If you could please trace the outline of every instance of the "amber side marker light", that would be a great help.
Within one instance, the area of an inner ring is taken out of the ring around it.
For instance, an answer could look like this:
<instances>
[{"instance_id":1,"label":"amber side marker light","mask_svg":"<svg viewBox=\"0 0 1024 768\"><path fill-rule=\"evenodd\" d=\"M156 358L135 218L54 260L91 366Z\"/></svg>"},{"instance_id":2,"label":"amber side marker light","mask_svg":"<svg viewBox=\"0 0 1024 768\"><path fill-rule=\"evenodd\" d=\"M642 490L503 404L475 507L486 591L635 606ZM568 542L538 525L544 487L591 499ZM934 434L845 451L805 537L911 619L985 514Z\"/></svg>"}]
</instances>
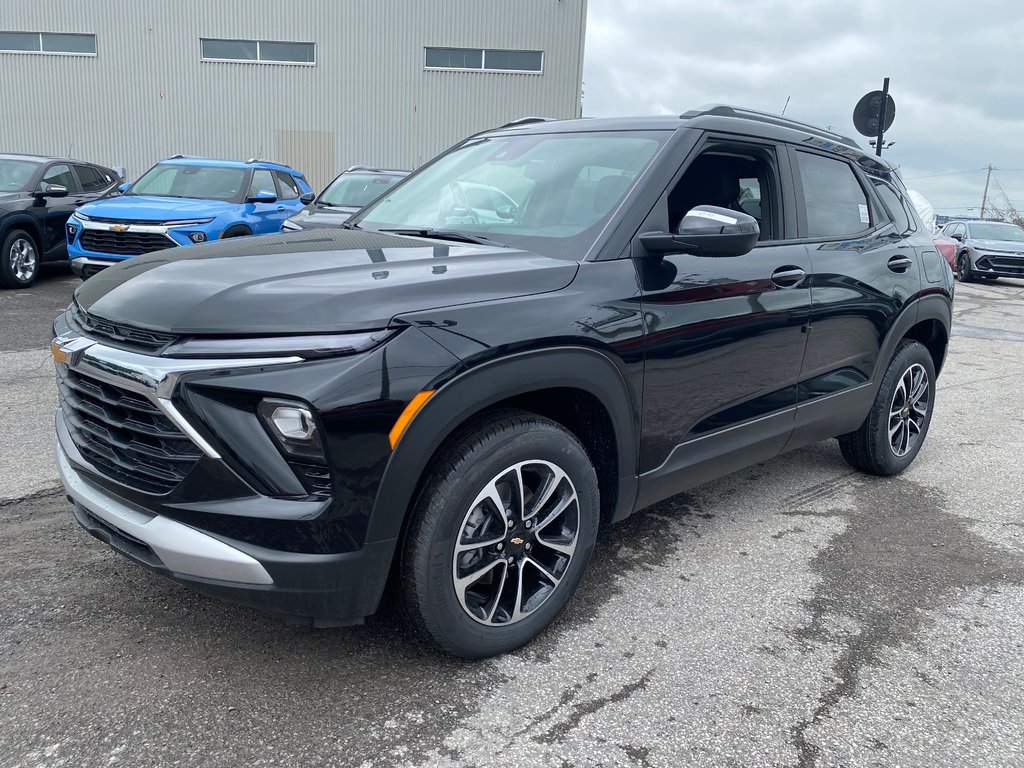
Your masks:
<instances>
[{"instance_id":1,"label":"amber side marker light","mask_svg":"<svg viewBox=\"0 0 1024 768\"><path fill-rule=\"evenodd\" d=\"M68 356L66 352L61 348L61 344L54 340L51 344L51 354L56 362L66 362Z\"/></svg>"},{"instance_id":2,"label":"amber side marker light","mask_svg":"<svg viewBox=\"0 0 1024 768\"><path fill-rule=\"evenodd\" d=\"M418 411L436 391L434 390L424 390L417 393L410 401L402 412L389 433L389 442L393 450L411 420Z\"/></svg>"}]
</instances>

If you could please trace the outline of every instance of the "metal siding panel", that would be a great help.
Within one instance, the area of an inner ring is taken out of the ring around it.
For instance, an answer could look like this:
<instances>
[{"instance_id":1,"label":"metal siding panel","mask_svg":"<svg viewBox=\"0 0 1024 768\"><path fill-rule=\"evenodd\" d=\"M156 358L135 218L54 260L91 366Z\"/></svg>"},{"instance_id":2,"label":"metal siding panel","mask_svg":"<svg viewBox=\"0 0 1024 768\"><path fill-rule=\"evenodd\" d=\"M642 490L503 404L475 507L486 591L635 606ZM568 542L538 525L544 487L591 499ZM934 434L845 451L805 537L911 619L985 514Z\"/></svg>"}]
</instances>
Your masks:
<instances>
[{"instance_id":1,"label":"metal siding panel","mask_svg":"<svg viewBox=\"0 0 1024 768\"><path fill-rule=\"evenodd\" d=\"M22 124L2 121L0 144L3 150L60 154L125 167L135 178L156 161L174 152L240 158L276 155L278 132L330 133L334 138L335 168L305 169L313 187L324 185L336 170L358 163L413 168L469 134L529 114L565 118L578 116L586 0L518 0L513 3L484 3L477 0L308 0L300 13L276 0L184 0L140 3L136 0L90 0L85 11L80 0L52 0L45 4L21 0L0 0L0 30L97 33L97 57L0 54L0 79L3 102L32 104L35 118ZM543 75L424 71L424 48L428 46L544 50ZM200 62L200 37L312 41L318 46L316 67Z\"/></svg>"}]
</instances>

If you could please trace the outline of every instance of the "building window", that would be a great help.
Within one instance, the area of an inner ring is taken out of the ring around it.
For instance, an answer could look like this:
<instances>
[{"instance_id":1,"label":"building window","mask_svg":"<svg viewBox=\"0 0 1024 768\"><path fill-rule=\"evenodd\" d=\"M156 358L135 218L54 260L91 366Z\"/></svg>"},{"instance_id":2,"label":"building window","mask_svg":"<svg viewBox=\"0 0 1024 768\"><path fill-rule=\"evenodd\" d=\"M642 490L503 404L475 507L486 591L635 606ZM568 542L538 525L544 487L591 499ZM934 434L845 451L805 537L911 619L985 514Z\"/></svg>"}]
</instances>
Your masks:
<instances>
[{"instance_id":1,"label":"building window","mask_svg":"<svg viewBox=\"0 0 1024 768\"><path fill-rule=\"evenodd\" d=\"M216 39L201 39L201 59L210 61L315 65L315 43L309 42L264 41Z\"/></svg>"},{"instance_id":2,"label":"building window","mask_svg":"<svg viewBox=\"0 0 1024 768\"><path fill-rule=\"evenodd\" d=\"M435 48L427 47L425 51L425 68L430 69L451 69L508 72L518 72L541 73L543 69L543 51L484 49L444 48Z\"/></svg>"},{"instance_id":3,"label":"building window","mask_svg":"<svg viewBox=\"0 0 1024 768\"><path fill-rule=\"evenodd\" d=\"M32 53L95 56L97 51L96 42L96 35L90 34L19 32L0 32L0 52L7 53Z\"/></svg>"}]
</instances>

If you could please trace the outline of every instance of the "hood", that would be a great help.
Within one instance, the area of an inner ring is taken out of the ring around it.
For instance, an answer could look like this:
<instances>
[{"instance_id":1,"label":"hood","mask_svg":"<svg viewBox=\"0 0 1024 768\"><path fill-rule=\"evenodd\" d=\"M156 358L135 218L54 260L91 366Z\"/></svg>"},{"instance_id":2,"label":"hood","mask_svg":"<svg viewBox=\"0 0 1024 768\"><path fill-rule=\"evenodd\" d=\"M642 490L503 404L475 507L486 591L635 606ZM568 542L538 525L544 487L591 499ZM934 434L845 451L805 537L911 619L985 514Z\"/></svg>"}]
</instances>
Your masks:
<instances>
[{"instance_id":1,"label":"hood","mask_svg":"<svg viewBox=\"0 0 1024 768\"><path fill-rule=\"evenodd\" d=\"M395 314L556 291L572 282L579 264L508 248L438 241L353 230L321 230L227 240L166 250L126 260L95 275L75 290L76 301L89 313L114 322L177 335L262 335L351 331L386 327Z\"/></svg>"},{"instance_id":2,"label":"hood","mask_svg":"<svg viewBox=\"0 0 1024 768\"><path fill-rule=\"evenodd\" d=\"M85 215L105 218L138 221L151 221L156 222L183 219L213 217L237 208L237 203L223 201L136 195L120 195L85 204L78 209Z\"/></svg>"},{"instance_id":3,"label":"hood","mask_svg":"<svg viewBox=\"0 0 1024 768\"><path fill-rule=\"evenodd\" d=\"M356 211L361 210L357 207L322 207L312 204L304 208L288 219L305 229L328 228L338 227L352 216Z\"/></svg>"},{"instance_id":4,"label":"hood","mask_svg":"<svg viewBox=\"0 0 1024 768\"><path fill-rule=\"evenodd\" d=\"M990 240L972 239L971 244L977 247L988 250L1005 252L1024 253L1024 242L1018 241Z\"/></svg>"}]
</instances>

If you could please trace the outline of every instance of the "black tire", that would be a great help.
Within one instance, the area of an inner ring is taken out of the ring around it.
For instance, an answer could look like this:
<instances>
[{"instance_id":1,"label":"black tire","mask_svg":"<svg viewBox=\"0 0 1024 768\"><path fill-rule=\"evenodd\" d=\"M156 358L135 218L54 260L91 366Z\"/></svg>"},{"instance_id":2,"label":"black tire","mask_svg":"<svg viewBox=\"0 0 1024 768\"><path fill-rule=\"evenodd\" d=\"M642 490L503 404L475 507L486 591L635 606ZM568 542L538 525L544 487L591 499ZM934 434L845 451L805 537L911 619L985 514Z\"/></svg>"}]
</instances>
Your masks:
<instances>
[{"instance_id":1,"label":"black tire","mask_svg":"<svg viewBox=\"0 0 1024 768\"><path fill-rule=\"evenodd\" d=\"M965 251L957 256L957 268L955 274L956 278L961 282L967 283L974 282L975 278L971 266L969 254Z\"/></svg>"},{"instance_id":2,"label":"black tire","mask_svg":"<svg viewBox=\"0 0 1024 768\"><path fill-rule=\"evenodd\" d=\"M480 659L513 650L536 638L560 613L581 581L596 540L600 514L598 479L585 449L572 434L553 421L524 412L504 411L482 416L460 432L432 462L412 513L400 554L400 586L407 619L419 633L443 651L467 659ZM511 495L502 512L482 495L490 487L503 499L498 481L520 464L523 489L522 514L516 514L514 485L507 483ZM492 565L486 576L469 582L457 593L456 574L465 570L463 577ZM473 546L457 555L456 546L467 544L466 535L479 541L502 540L489 546ZM548 543L575 550L567 554L548 548L543 539L551 537ZM562 516L551 513L574 496L577 504L569 503ZM539 560L559 579L542 577ZM541 495L540 508L529 506ZM541 494L552 487L548 502ZM531 599L518 600L516 590ZM537 528L529 531L531 519ZM552 467L564 473L563 479Z\"/></svg>"},{"instance_id":3,"label":"black tire","mask_svg":"<svg viewBox=\"0 0 1024 768\"><path fill-rule=\"evenodd\" d=\"M993 275L982 275L986 280L994 282L995 281L999 279L999 276Z\"/></svg>"},{"instance_id":4,"label":"black tire","mask_svg":"<svg viewBox=\"0 0 1024 768\"><path fill-rule=\"evenodd\" d=\"M843 456L853 468L866 473L881 476L893 476L905 470L915 459L925 440L933 411L936 379L933 360L927 349L917 341L902 340L886 370L871 410L858 430L838 438ZM924 373L924 390L919 399L913 399L919 385L911 383L916 373ZM894 435L891 431L895 423L897 431Z\"/></svg>"},{"instance_id":5,"label":"black tire","mask_svg":"<svg viewBox=\"0 0 1024 768\"><path fill-rule=\"evenodd\" d=\"M34 236L21 229L13 229L8 232L0 246L0 285L9 288L26 288L32 285L38 275L42 255Z\"/></svg>"}]
</instances>

